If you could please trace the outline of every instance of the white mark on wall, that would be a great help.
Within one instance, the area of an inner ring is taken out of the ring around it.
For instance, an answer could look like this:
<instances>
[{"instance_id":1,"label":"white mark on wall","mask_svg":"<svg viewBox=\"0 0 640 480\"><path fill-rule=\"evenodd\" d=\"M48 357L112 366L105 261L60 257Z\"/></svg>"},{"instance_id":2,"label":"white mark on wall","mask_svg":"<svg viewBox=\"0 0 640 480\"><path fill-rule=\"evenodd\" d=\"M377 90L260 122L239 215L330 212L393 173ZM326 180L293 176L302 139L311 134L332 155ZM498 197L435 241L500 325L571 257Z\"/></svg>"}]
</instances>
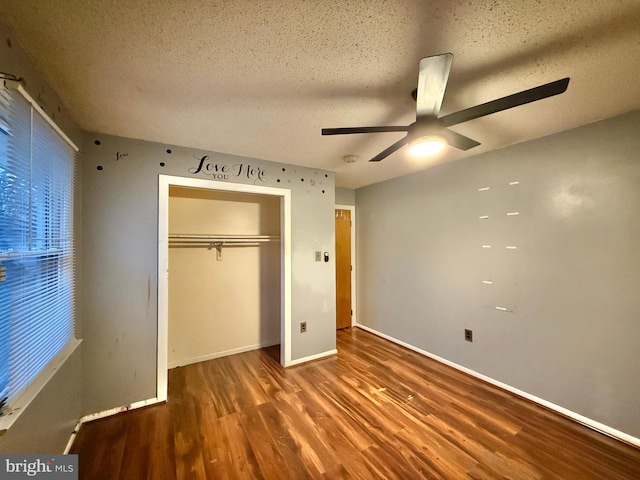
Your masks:
<instances>
[{"instance_id":1,"label":"white mark on wall","mask_svg":"<svg viewBox=\"0 0 640 480\"><path fill-rule=\"evenodd\" d=\"M521 215L519 200L519 187L520 181L504 179L492 185L487 185L477 189L478 193L486 192L475 198L477 206L476 215L479 220L487 220L487 222L475 227L486 237L480 237L488 242L480 246L486 253L481 255L478 261L482 268L479 272L481 276L475 280L484 307L504 312L514 312L515 308L518 284L516 270L518 266L516 259L520 244L519 233L521 227L514 217Z\"/></svg>"},{"instance_id":2,"label":"white mark on wall","mask_svg":"<svg viewBox=\"0 0 640 480\"><path fill-rule=\"evenodd\" d=\"M495 306L494 308L497 310L506 312L510 312L510 310L508 308L500 306Z\"/></svg>"}]
</instances>

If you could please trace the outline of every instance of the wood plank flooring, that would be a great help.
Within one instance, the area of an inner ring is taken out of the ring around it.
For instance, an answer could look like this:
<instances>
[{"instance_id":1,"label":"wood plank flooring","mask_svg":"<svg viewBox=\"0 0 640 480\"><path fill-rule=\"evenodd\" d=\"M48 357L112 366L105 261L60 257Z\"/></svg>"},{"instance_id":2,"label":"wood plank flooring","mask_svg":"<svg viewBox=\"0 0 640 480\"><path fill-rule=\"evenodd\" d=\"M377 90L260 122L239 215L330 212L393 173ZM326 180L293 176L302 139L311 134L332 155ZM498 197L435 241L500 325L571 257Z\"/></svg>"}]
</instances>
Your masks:
<instances>
[{"instance_id":1,"label":"wood plank flooring","mask_svg":"<svg viewBox=\"0 0 640 480\"><path fill-rule=\"evenodd\" d=\"M250 352L170 370L168 402L84 424L70 453L79 453L80 479L170 480L175 479L491 479L640 479L640 449L613 440L545 409L357 328L338 331L338 356L283 370L277 362L277 347Z\"/></svg>"}]
</instances>

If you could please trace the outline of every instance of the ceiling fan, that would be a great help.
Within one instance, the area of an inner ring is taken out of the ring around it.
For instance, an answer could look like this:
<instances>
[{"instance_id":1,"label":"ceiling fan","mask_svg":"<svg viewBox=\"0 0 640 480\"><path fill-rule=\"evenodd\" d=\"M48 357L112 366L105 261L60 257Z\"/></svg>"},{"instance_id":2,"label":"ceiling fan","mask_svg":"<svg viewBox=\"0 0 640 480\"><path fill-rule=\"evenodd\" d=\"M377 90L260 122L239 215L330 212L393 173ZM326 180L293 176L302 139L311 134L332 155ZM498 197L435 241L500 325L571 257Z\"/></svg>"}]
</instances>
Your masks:
<instances>
[{"instance_id":1,"label":"ceiling fan","mask_svg":"<svg viewBox=\"0 0 640 480\"><path fill-rule=\"evenodd\" d=\"M477 141L446 128L454 125L539 100L560 94L566 91L570 78L565 78L450 114L438 118L453 58L453 54L447 53L426 57L420 60L419 69L418 87L413 93L417 108L415 122L407 126L387 126L328 128L322 129L322 135L332 135L389 132L407 132L407 135L368 161L379 162L405 145L410 143L410 152L419 155L426 155L442 148L447 144L462 150L467 150L481 144Z\"/></svg>"}]
</instances>

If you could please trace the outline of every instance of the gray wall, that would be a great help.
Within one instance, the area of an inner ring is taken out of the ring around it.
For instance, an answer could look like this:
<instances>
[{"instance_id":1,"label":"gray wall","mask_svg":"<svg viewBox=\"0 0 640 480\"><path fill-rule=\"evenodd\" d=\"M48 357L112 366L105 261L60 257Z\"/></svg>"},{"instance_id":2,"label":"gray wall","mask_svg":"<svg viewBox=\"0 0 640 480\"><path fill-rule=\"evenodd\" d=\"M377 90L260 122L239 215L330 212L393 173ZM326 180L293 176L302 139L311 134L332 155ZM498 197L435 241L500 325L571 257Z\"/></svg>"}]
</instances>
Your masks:
<instances>
[{"instance_id":1,"label":"gray wall","mask_svg":"<svg viewBox=\"0 0 640 480\"><path fill-rule=\"evenodd\" d=\"M85 415L156 397L158 175L163 174L291 189L292 222L292 361L335 349L334 220L334 173L223 154L99 134L88 133L85 141L83 191L83 257L84 261L83 330L83 411ZM207 156L210 164L228 168L227 172L217 171L223 178L196 170L203 156ZM315 262L314 251L330 251L330 263ZM301 335L296 327L301 320L308 323L307 333ZM246 174L248 166L261 171L261 176Z\"/></svg>"},{"instance_id":2,"label":"gray wall","mask_svg":"<svg viewBox=\"0 0 640 480\"><path fill-rule=\"evenodd\" d=\"M335 201L337 205L346 205L355 206L355 190L347 188L335 188Z\"/></svg>"},{"instance_id":3,"label":"gray wall","mask_svg":"<svg viewBox=\"0 0 640 480\"><path fill-rule=\"evenodd\" d=\"M59 370L12 426L0 439L0 453L62 453L80 416L81 404L80 367L82 347L79 347ZM58 96L47 83L18 43L10 29L0 21L0 54L2 71L25 79L25 88L33 98L38 99L40 105L47 113L80 148L83 136ZM79 318L75 336L81 337L81 320ZM79 202L76 202L75 216L79 219L81 211ZM80 231L76 236L76 245L81 244ZM76 278L77 283L81 289L81 278Z\"/></svg>"},{"instance_id":4,"label":"gray wall","mask_svg":"<svg viewBox=\"0 0 640 480\"><path fill-rule=\"evenodd\" d=\"M640 327L640 134L640 111L621 116L356 190L359 323L636 437L640 437ZM473 330L474 343L464 342L465 328Z\"/></svg>"}]
</instances>

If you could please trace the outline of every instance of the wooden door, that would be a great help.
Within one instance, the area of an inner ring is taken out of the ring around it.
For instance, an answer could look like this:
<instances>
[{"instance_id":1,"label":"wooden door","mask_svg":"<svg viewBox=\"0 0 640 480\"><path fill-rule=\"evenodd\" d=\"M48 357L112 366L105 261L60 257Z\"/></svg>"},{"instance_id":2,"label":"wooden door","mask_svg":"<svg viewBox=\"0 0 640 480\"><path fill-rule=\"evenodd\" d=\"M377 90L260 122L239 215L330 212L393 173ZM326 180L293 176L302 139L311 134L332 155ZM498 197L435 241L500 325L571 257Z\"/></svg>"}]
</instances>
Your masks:
<instances>
[{"instance_id":1,"label":"wooden door","mask_svg":"<svg viewBox=\"0 0 640 480\"><path fill-rule=\"evenodd\" d=\"M351 327L352 306L351 303L351 274L352 270L351 259L351 219L349 210L335 209L336 268L336 329Z\"/></svg>"}]
</instances>

